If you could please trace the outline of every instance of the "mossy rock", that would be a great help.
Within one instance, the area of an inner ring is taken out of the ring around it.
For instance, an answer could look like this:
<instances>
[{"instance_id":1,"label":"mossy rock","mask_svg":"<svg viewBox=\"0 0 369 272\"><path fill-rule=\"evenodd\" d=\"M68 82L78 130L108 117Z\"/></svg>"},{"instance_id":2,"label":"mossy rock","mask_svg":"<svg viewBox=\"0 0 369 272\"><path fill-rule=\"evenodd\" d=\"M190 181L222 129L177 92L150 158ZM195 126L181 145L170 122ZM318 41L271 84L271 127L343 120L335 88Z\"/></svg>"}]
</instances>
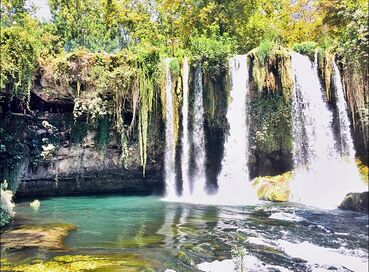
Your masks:
<instances>
[{"instance_id":1,"label":"mossy rock","mask_svg":"<svg viewBox=\"0 0 369 272\"><path fill-rule=\"evenodd\" d=\"M289 186L289 182L292 177L292 171L275 176L270 176L258 177L253 180L252 183L257 192L258 199L277 202L281 202L288 201L290 192Z\"/></svg>"},{"instance_id":2,"label":"mossy rock","mask_svg":"<svg viewBox=\"0 0 369 272\"><path fill-rule=\"evenodd\" d=\"M71 224L47 224L45 225L24 225L19 227L15 229L5 231L1 236L2 248L10 249L31 248L53 249L57 249L59 250L64 248L64 240L68 235L70 231L78 229L75 225Z\"/></svg>"},{"instance_id":3,"label":"mossy rock","mask_svg":"<svg viewBox=\"0 0 369 272\"><path fill-rule=\"evenodd\" d=\"M369 192L363 192L361 193L351 193L347 194L345 198L341 204L340 204L339 208L345 210L349 210L361 212L368 213L369 193Z\"/></svg>"},{"instance_id":4,"label":"mossy rock","mask_svg":"<svg viewBox=\"0 0 369 272\"><path fill-rule=\"evenodd\" d=\"M127 254L123 255L115 256L96 255L98 256L86 255L73 255L59 256L50 261L45 261L37 260L30 264L12 265L8 263L2 264L1 271L10 271L33 272L37 272L41 271L46 272L64 272L101 271L125 271L129 272L146 271L153 271L147 261L134 254Z\"/></svg>"},{"instance_id":5,"label":"mossy rock","mask_svg":"<svg viewBox=\"0 0 369 272\"><path fill-rule=\"evenodd\" d=\"M358 168L363 181L367 184L369 183L369 167L362 162L361 160L357 159L356 158L356 163Z\"/></svg>"}]
</instances>

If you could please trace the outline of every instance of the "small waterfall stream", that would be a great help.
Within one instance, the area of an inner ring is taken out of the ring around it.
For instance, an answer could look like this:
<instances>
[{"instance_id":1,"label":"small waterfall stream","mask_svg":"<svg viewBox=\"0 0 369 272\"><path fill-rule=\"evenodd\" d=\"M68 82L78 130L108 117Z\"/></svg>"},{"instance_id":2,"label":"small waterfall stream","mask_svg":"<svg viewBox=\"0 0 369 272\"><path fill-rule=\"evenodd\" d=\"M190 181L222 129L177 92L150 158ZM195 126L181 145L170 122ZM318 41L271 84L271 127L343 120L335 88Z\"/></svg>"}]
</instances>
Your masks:
<instances>
[{"instance_id":1,"label":"small waterfall stream","mask_svg":"<svg viewBox=\"0 0 369 272\"><path fill-rule=\"evenodd\" d=\"M333 76L333 82L335 87L336 93L335 93L337 104L339 120L339 137L340 142L338 146L341 155L346 156L351 160L355 160L355 151L351 134L350 123L347 111L347 106L342 85L340 73L337 65L334 61L333 66L334 71Z\"/></svg>"},{"instance_id":2,"label":"small waterfall stream","mask_svg":"<svg viewBox=\"0 0 369 272\"><path fill-rule=\"evenodd\" d=\"M195 69L194 88L194 111L192 139L193 145L193 155L195 159L195 167L192 178L193 182L193 190L192 194L197 198L201 198L207 195L205 186L206 184L206 178L205 165L206 161L205 148L204 123L204 115L203 94L202 73L200 64L198 64Z\"/></svg>"},{"instance_id":3,"label":"small waterfall stream","mask_svg":"<svg viewBox=\"0 0 369 272\"><path fill-rule=\"evenodd\" d=\"M338 153L343 157L344 169L349 173L351 178L346 181L346 193L353 192L361 192L367 190L367 186L365 186L361 179L360 174L355 161L355 150L351 133L350 122L347 110L347 104L345 98L340 72L336 63L334 61L333 65L334 71L333 78L333 82L335 87L336 93L335 92L336 97L339 119L339 128L340 128L338 137L340 142Z\"/></svg>"},{"instance_id":4,"label":"small waterfall stream","mask_svg":"<svg viewBox=\"0 0 369 272\"><path fill-rule=\"evenodd\" d=\"M227 118L229 125L229 135L227 136L224 148L224 154L222 162L222 168L218 178L218 192L217 197L221 202L228 203L242 204L247 203L253 203L257 200L254 191L249 181L248 160L248 119L247 121L248 105L247 96L248 90L248 73L247 60L245 55L239 55L229 60L230 80L231 81L230 96L227 113Z\"/></svg>"},{"instance_id":5,"label":"small waterfall stream","mask_svg":"<svg viewBox=\"0 0 369 272\"><path fill-rule=\"evenodd\" d=\"M356 166L348 164L335 147L335 142L332 124L333 117L324 98L317 72L316 64L311 62L308 57L296 53L292 53L292 63L295 89L293 95L293 109L292 113L293 127L294 157L295 174L294 179L291 183L291 188L292 200L304 203L304 204L326 208L337 206L344 198L347 193L353 190L352 181L359 178ZM336 78L335 81L337 87L337 101L340 114L341 141L346 142L345 146L352 146L352 141L349 130L349 126L347 114L345 108L342 88ZM337 77L337 70L334 77Z\"/></svg>"},{"instance_id":6,"label":"small waterfall stream","mask_svg":"<svg viewBox=\"0 0 369 272\"><path fill-rule=\"evenodd\" d=\"M175 152L174 121L173 104L172 83L170 71L170 63L171 59L166 59L166 117L165 136L166 140L165 153L165 170L166 198L172 199L177 197L176 186L175 158Z\"/></svg>"},{"instance_id":7,"label":"small waterfall stream","mask_svg":"<svg viewBox=\"0 0 369 272\"><path fill-rule=\"evenodd\" d=\"M189 77L189 69L188 60L184 58L183 63L183 93L182 116L182 144L181 165L182 175L183 187L182 196L186 198L190 196L191 190L191 186L189 176L189 172L190 150L190 144L188 128L188 101L189 89L188 85Z\"/></svg>"}]
</instances>

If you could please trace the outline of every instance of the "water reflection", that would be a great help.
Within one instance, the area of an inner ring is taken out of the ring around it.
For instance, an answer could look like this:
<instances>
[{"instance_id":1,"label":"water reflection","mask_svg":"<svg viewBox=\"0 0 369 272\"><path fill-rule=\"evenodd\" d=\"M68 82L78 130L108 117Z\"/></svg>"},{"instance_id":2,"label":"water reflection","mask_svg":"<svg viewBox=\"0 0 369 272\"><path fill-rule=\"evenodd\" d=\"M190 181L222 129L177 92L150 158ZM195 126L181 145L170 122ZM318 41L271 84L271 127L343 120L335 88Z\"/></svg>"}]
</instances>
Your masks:
<instances>
[{"instance_id":1,"label":"water reflection","mask_svg":"<svg viewBox=\"0 0 369 272\"><path fill-rule=\"evenodd\" d=\"M367 265L368 249L368 216L352 212L317 210L296 205L263 203L257 206L232 207L226 206L211 206L163 202L153 197L74 197L72 198L52 198L42 201L38 214L34 214L28 203L21 203L17 205L15 222L10 226L10 230L24 223L41 224L61 222L74 224L79 228L66 239L67 250L62 252L32 249L14 250L2 250L2 257L7 257L13 261L51 258L56 255L67 254L101 254L134 253L156 263L155 269L171 268L180 271L196 271L196 267L209 271L231 271L235 268L248 271L308 271L312 265L322 269L331 266L341 271L346 271L343 266L360 267ZM323 261L312 253L319 252L330 257L329 261Z\"/></svg>"}]
</instances>

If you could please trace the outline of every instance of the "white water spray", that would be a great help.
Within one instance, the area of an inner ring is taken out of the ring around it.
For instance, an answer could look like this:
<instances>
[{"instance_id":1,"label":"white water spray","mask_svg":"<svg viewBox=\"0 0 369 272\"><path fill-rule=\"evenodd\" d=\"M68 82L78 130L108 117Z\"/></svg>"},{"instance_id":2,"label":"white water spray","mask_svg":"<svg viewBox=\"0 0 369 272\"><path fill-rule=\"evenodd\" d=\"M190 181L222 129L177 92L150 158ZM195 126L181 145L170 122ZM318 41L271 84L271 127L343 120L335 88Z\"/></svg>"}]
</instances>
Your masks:
<instances>
[{"instance_id":1,"label":"white water spray","mask_svg":"<svg viewBox=\"0 0 369 272\"><path fill-rule=\"evenodd\" d=\"M190 145L188 129L188 94L189 90L188 86L189 76L189 67L187 59L184 59L183 64L183 93L182 116L182 125L183 129L182 134L182 147L181 164L182 176L183 186L182 197L188 198L190 194L191 190L191 186L189 176Z\"/></svg>"},{"instance_id":2,"label":"white water spray","mask_svg":"<svg viewBox=\"0 0 369 272\"><path fill-rule=\"evenodd\" d=\"M292 53L292 64L294 75L293 109L292 114L293 125L294 157L295 174L291 186L291 199L308 205L317 206L323 208L331 208L337 206L344 198L347 193L355 188L351 187L353 179L357 179L357 168L355 172L341 157L335 148L335 141L332 126L332 114L329 110L325 101L319 80L316 65L311 62L308 57L296 53Z\"/></svg>"},{"instance_id":3,"label":"white water spray","mask_svg":"<svg viewBox=\"0 0 369 272\"><path fill-rule=\"evenodd\" d=\"M166 116L165 137L166 141L165 154L165 174L166 198L168 199L177 198L176 185L175 160L175 151L174 122L173 103L172 84L170 70L170 63L171 59L166 59Z\"/></svg>"},{"instance_id":4,"label":"white water spray","mask_svg":"<svg viewBox=\"0 0 369 272\"><path fill-rule=\"evenodd\" d=\"M248 162L248 122L247 118L248 106L247 96L248 90L248 72L246 55L239 55L229 60L231 86L230 93L230 99L227 112L227 118L229 125L229 134L226 140L224 148L224 156L222 162L222 169L218 179L218 192L216 196L219 201L223 203L238 204L254 204L257 200L253 189L249 181Z\"/></svg>"}]
</instances>

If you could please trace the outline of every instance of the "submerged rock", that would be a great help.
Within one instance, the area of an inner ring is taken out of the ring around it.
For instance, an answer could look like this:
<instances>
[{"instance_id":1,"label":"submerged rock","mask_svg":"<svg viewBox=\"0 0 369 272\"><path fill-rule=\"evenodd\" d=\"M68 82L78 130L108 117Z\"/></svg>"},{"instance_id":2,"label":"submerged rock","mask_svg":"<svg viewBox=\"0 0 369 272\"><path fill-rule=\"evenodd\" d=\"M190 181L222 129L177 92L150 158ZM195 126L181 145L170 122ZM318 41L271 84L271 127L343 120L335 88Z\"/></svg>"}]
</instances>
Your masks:
<instances>
[{"instance_id":1,"label":"submerged rock","mask_svg":"<svg viewBox=\"0 0 369 272\"><path fill-rule=\"evenodd\" d=\"M369 192L363 192L361 193L351 193L347 194L345 198L341 204L340 204L339 208L345 210L350 210L355 211L368 213L369 197Z\"/></svg>"},{"instance_id":2,"label":"submerged rock","mask_svg":"<svg viewBox=\"0 0 369 272\"><path fill-rule=\"evenodd\" d=\"M48 224L46 225L29 225L21 226L16 229L6 231L1 234L1 247L7 249L35 248L50 249L55 249L59 250L64 248L64 240L68 235L70 231L78 229L75 225L71 224Z\"/></svg>"},{"instance_id":3,"label":"submerged rock","mask_svg":"<svg viewBox=\"0 0 369 272\"><path fill-rule=\"evenodd\" d=\"M252 182L253 185L256 190L258 198L262 200L265 200L279 202L288 201L290 192L289 186L289 182L292 176L292 172L287 172L280 175L274 176L267 176L259 177L255 178Z\"/></svg>"},{"instance_id":4,"label":"submerged rock","mask_svg":"<svg viewBox=\"0 0 369 272\"><path fill-rule=\"evenodd\" d=\"M95 255L73 255L59 256L49 261L35 260L30 264L13 264L7 261L2 264L2 271L12 271L31 272L35 271L52 272L71 272L94 271L125 271L129 272L144 271L154 271L144 259L132 254L126 254L117 256Z\"/></svg>"}]
</instances>

